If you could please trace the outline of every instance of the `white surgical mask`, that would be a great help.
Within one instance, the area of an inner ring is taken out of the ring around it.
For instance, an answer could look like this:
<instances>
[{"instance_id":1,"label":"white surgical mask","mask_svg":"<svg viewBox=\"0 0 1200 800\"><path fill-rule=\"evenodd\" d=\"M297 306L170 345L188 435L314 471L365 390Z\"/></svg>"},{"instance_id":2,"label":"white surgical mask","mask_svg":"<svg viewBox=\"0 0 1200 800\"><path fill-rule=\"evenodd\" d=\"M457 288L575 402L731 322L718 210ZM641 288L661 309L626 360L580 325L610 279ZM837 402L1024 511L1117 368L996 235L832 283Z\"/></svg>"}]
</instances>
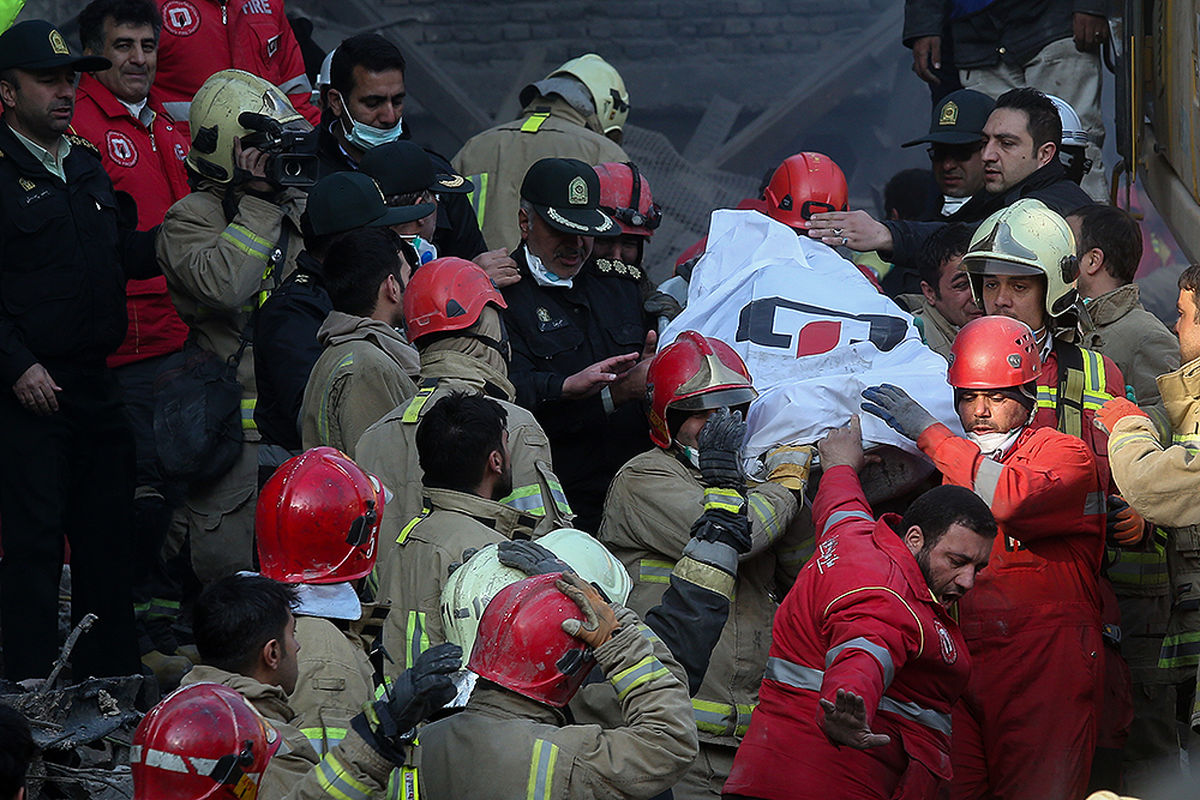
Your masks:
<instances>
[{"instance_id":1,"label":"white surgical mask","mask_svg":"<svg viewBox=\"0 0 1200 800\"><path fill-rule=\"evenodd\" d=\"M418 264L415 266L421 266L430 262L438 258L438 252L436 246L432 242L424 240L421 236L414 236L410 237L404 237L414 249L418 256Z\"/></svg>"},{"instance_id":2,"label":"white surgical mask","mask_svg":"<svg viewBox=\"0 0 1200 800\"><path fill-rule=\"evenodd\" d=\"M363 150L370 150L381 145L396 141L400 138L402 131L402 118L398 119L394 127L387 129L382 129L360 123L353 119L348 110L344 109L345 111L341 118L343 132L349 143ZM350 123L347 129L347 119Z\"/></svg>"},{"instance_id":3,"label":"white surgical mask","mask_svg":"<svg viewBox=\"0 0 1200 800\"><path fill-rule=\"evenodd\" d=\"M680 445L681 449L685 457L696 469L700 469L699 453L698 449L687 445Z\"/></svg>"},{"instance_id":4,"label":"white surgical mask","mask_svg":"<svg viewBox=\"0 0 1200 800\"><path fill-rule=\"evenodd\" d=\"M1024 425L1008 432L995 432L980 434L968 431L967 437L977 445L985 456L1002 456L1024 430Z\"/></svg>"},{"instance_id":5,"label":"white surgical mask","mask_svg":"<svg viewBox=\"0 0 1200 800\"><path fill-rule=\"evenodd\" d=\"M564 278L550 271L536 255L526 246L525 250L529 269L537 284L548 287L572 288L574 278Z\"/></svg>"}]
</instances>

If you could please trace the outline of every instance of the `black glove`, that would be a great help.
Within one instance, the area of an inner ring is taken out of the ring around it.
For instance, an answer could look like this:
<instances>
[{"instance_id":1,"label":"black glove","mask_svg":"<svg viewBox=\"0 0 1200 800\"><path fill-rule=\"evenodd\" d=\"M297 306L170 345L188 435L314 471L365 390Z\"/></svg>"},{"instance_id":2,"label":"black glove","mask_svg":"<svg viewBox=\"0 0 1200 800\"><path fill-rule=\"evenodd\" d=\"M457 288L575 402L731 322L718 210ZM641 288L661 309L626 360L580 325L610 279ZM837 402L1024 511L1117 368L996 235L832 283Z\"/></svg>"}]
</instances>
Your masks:
<instances>
[{"instance_id":1,"label":"black glove","mask_svg":"<svg viewBox=\"0 0 1200 800\"><path fill-rule=\"evenodd\" d=\"M402 742L403 737L436 710L454 698L457 691L451 676L462 667L462 648L453 643L444 643L428 649L419 655L414 666L402 673L389 685L384 698L367 705L364 710L372 732L378 738L394 746Z\"/></svg>"},{"instance_id":2,"label":"black glove","mask_svg":"<svg viewBox=\"0 0 1200 800\"><path fill-rule=\"evenodd\" d=\"M691 537L701 540L721 542L730 546L739 554L746 554L751 548L751 526L744 508L741 512L736 514L723 510L708 508L697 520L691 528Z\"/></svg>"},{"instance_id":3,"label":"black glove","mask_svg":"<svg viewBox=\"0 0 1200 800\"><path fill-rule=\"evenodd\" d=\"M498 559L502 565L520 570L528 577L554 573L571 572L571 568L551 551L538 543L530 540L514 540L501 542L498 546Z\"/></svg>"},{"instance_id":4,"label":"black glove","mask_svg":"<svg viewBox=\"0 0 1200 800\"><path fill-rule=\"evenodd\" d=\"M740 453L746 434L746 425L739 410L732 412L724 406L711 415L698 436L699 466L704 483L709 486L744 490L745 482Z\"/></svg>"}]
</instances>

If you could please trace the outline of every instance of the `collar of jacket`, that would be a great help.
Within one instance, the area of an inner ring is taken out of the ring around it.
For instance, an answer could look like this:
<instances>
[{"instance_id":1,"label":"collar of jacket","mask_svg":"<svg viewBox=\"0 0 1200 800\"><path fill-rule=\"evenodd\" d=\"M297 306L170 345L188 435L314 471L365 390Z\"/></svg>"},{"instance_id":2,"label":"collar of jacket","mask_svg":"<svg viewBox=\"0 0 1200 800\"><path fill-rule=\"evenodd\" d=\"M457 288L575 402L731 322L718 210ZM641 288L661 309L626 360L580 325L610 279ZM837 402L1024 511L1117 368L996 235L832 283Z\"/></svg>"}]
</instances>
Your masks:
<instances>
[{"instance_id":1,"label":"collar of jacket","mask_svg":"<svg viewBox=\"0 0 1200 800\"><path fill-rule=\"evenodd\" d=\"M922 324L932 327L948 339L948 341L953 342L959 329L947 320L924 296L920 295L920 305L917 313L923 320Z\"/></svg>"},{"instance_id":2,"label":"collar of jacket","mask_svg":"<svg viewBox=\"0 0 1200 800\"><path fill-rule=\"evenodd\" d=\"M552 93L548 96L537 95L524 109L518 121L522 121L536 113L549 113L551 117L584 127L598 134L604 135L596 113L585 116L558 95Z\"/></svg>"},{"instance_id":3,"label":"collar of jacket","mask_svg":"<svg viewBox=\"0 0 1200 800\"><path fill-rule=\"evenodd\" d=\"M297 716L288 703L287 696L280 686L264 684L250 677L227 671L208 665L197 665L190 670L183 680L184 685L205 682L218 683L239 692L264 716L270 719L289 722Z\"/></svg>"},{"instance_id":4,"label":"collar of jacket","mask_svg":"<svg viewBox=\"0 0 1200 800\"><path fill-rule=\"evenodd\" d=\"M442 510L463 514L472 518L492 529L497 533L511 539L516 532L530 531L537 520L527 517L515 509L497 502L475 495L451 490L432 488L425 488L423 494L428 499L433 510Z\"/></svg>"},{"instance_id":5,"label":"collar of jacket","mask_svg":"<svg viewBox=\"0 0 1200 800\"><path fill-rule=\"evenodd\" d=\"M498 719L519 718L538 723L554 725L560 728L566 724L566 717L564 713L552 707L523 696L490 682L481 680L473 691L464 710L477 712Z\"/></svg>"},{"instance_id":6,"label":"collar of jacket","mask_svg":"<svg viewBox=\"0 0 1200 800\"><path fill-rule=\"evenodd\" d=\"M992 194L984 190L974 196L955 213L946 218L946 222L979 222L999 210L1013 204L1017 200L1027 196L1033 192L1053 185L1061 181L1069 181L1063 167L1056 157L1049 162L1036 170L1017 184L1002 194Z\"/></svg>"},{"instance_id":7,"label":"collar of jacket","mask_svg":"<svg viewBox=\"0 0 1200 800\"><path fill-rule=\"evenodd\" d=\"M877 521L872 533L876 545L895 562L909 585L917 596L931 605L944 610L930 587L915 557L909 550L897 530L903 518L897 513L886 513Z\"/></svg>"},{"instance_id":8,"label":"collar of jacket","mask_svg":"<svg viewBox=\"0 0 1200 800\"><path fill-rule=\"evenodd\" d=\"M48 171L45 167L20 141L0 115L0 157L10 161L15 165L20 173L33 177L58 178ZM87 169L87 156L83 155L85 148L72 146L63 164L69 183L80 177ZM100 160L92 156L91 160L95 167L99 168Z\"/></svg>"},{"instance_id":9,"label":"collar of jacket","mask_svg":"<svg viewBox=\"0 0 1200 800\"><path fill-rule=\"evenodd\" d=\"M132 118L128 109L112 92L90 73L84 73L80 79L77 94L92 100L101 111L110 119ZM147 97L147 106L155 115L155 121L160 118L174 120L163 108L152 93Z\"/></svg>"},{"instance_id":10,"label":"collar of jacket","mask_svg":"<svg viewBox=\"0 0 1200 800\"><path fill-rule=\"evenodd\" d=\"M1188 421L1200 422L1200 357L1183 365L1177 370L1158 377L1157 382L1167 415L1173 430L1180 431Z\"/></svg>"},{"instance_id":11,"label":"collar of jacket","mask_svg":"<svg viewBox=\"0 0 1200 800\"><path fill-rule=\"evenodd\" d=\"M1130 283L1098 297L1087 303L1081 303L1082 308L1079 315L1079 328L1082 333L1090 332L1098 327L1111 324L1139 306L1140 293L1137 284Z\"/></svg>"},{"instance_id":12,"label":"collar of jacket","mask_svg":"<svg viewBox=\"0 0 1200 800\"><path fill-rule=\"evenodd\" d=\"M420 359L416 350L408 341L404 334L384 322L367 317L354 316L335 310L329 313L316 334L318 342L326 347L336 346L353 341L369 341L389 356L411 377L420 374Z\"/></svg>"},{"instance_id":13,"label":"collar of jacket","mask_svg":"<svg viewBox=\"0 0 1200 800\"><path fill-rule=\"evenodd\" d=\"M497 399L513 402L516 396L514 387L508 377L480 359L455 351L442 349L432 350L426 348L420 352L420 373L423 378L430 378L465 384L475 391L480 392Z\"/></svg>"}]
</instances>

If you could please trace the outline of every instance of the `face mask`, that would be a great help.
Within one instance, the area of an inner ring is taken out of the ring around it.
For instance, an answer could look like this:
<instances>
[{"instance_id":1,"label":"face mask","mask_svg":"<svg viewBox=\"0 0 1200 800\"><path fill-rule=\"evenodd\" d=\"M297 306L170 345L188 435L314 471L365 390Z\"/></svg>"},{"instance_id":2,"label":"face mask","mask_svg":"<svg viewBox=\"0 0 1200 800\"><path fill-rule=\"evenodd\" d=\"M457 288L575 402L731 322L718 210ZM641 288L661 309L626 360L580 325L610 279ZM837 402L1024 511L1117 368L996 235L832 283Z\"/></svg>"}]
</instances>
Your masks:
<instances>
[{"instance_id":1,"label":"face mask","mask_svg":"<svg viewBox=\"0 0 1200 800\"><path fill-rule=\"evenodd\" d=\"M526 247L527 264L535 282L542 286L552 286L566 288L571 288L573 284L573 278L564 278L554 273L545 267L542 261Z\"/></svg>"},{"instance_id":2,"label":"face mask","mask_svg":"<svg viewBox=\"0 0 1200 800\"><path fill-rule=\"evenodd\" d=\"M968 438L978 446L984 455L1003 454L1017 438L1025 427L1023 426L1008 432L995 432L980 434L968 432Z\"/></svg>"},{"instance_id":3,"label":"face mask","mask_svg":"<svg viewBox=\"0 0 1200 800\"><path fill-rule=\"evenodd\" d=\"M700 468L699 455L698 449L690 446L680 445L681 449L685 457L694 467L698 469Z\"/></svg>"},{"instance_id":4,"label":"face mask","mask_svg":"<svg viewBox=\"0 0 1200 800\"><path fill-rule=\"evenodd\" d=\"M418 266L426 264L438 258L437 246L419 236L413 237L405 237L417 253L418 257Z\"/></svg>"},{"instance_id":5,"label":"face mask","mask_svg":"<svg viewBox=\"0 0 1200 800\"><path fill-rule=\"evenodd\" d=\"M370 150L380 145L396 141L400 138L402 131L402 118L397 120L396 125L389 129L380 129L355 121L347 110L341 118L344 135L349 143L363 150ZM347 119L349 123L349 129L347 129Z\"/></svg>"}]
</instances>

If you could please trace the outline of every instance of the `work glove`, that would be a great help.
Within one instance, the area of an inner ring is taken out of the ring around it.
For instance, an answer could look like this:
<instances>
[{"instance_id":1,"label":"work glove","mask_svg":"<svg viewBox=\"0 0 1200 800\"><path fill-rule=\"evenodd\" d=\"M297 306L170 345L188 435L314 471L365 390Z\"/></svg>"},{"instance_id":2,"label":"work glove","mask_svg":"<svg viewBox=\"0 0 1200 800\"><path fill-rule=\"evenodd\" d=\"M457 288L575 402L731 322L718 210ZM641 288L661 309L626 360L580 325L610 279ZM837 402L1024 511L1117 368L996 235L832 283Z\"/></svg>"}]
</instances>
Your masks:
<instances>
[{"instance_id":1,"label":"work glove","mask_svg":"<svg viewBox=\"0 0 1200 800\"><path fill-rule=\"evenodd\" d=\"M860 404L862 409L880 418L892 428L907 438L916 441L925 430L938 422L935 418L901 388L890 384L884 384L864 389L862 395L868 402Z\"/></svg>"},{"instance_id":2,"label":"work glove","mask_svg":"<svg viewBox=\"0 0 1200 800\"><path fill-rule=\"evenodd\" d=\"M740 411L731 411L723 406L708 418L697 439L701 476L706 486L744 490L745 482L740 455L746 432L746 426Z\"/></svg>"},{"instance_id":3,"label":"work glove","mask_svg":"<svg viewBox=\"0 0 1200 800\"><path fill-rule=\"evenodd\" d=\"M732 513L726 510L707 508L691 527L691 537L699 540L720 542L730 546L739 554L746 554L751 548L751 526L744 507L739 513Z\"/></svg>"},{"instance_id":4,"label":"work glove","mask_svg":"<svg viewBox=\"0 0 1200 800\"><path fill-rule=\"evenodd\" d=\"M389 684L385 698L364 705L364 713L371 731L377 739L396 747L403 743L406 734L456 696L457 691L452 676L461 669L462 648L453 643L444 643L430 648L420 654L411 668L402 673Z\"/></svg>"},{"instance_id":5,"label":"work glove","mask_svg":"<svg viewBox=\"0 0 1200 800\"><path fill-rule=\"evenodd\" d=\"M794 446L788 445L778 447L768 452L765 461L767 480L781 485L795 492L803 492L807 486L814 450L812 446Z\"/></svg>"},{"instance_id":6,"label":"work glove","mask_svg":"<svg viewBox=\"0 0 1200 800\"><path fill-rule=\"evenodd\" d=\"M449 564L447 568L447 577L453 574L456 570L464 565L468 561L478 552L478 548L465 548L462 552L459 560L454 561Z\"/></svg>"},{"instance_id":7,"label":"work glove","mask_svg":"<svg viewBox=\"0 0 1200 800\"><path fill-rule=\"evenodd\" d=\"M644 301L643 308L645 313L653 319L665 317L669 320L675 319L683 310L678 300L665 292L655 291Z\"/></svg>"},{"instance_id":8,"label":"work glove","mask_svg":"<svg viewBox=\"0 0 1200 800\"><path fill-rule=\"evenodd\" d=\"M1092 423L1106 434L1111 434L1112 429L1119 420L1127 416L1138 415L1149 419L1148 415L1134 403L1124 397L1114 397L1105 403L1095 415Z\"/></svg>"},{"instance_id":9,"label":"work glove","mask_svg":"<svg viewBox=\"0 0 1200 800\"><path fill-rule=\"evenodd\" d=\"M596 589L573 572L564 572L562 576L556 583L556 587L576 604L584 616L584 620L569 618L561 623L562 630L569 635L582 641L594 649L605 643L619 627L614 611L609 604L605 602Z\"/></svg>"},{"instance_id":10,"label":"work glove","mask_svg":"<svg viewBox=\"0 0 1200 800\"><path fill-rule=\"evenodd\" d=\"M498 546L498 560L502 565L520 570L528 577L547 574L568 572L572 569L547 548L531 540L513 540L501 542Z\"/></svg>"},{"instance_id":11,"label":"work glove","mask_svg":"<svg viewBox=\"0 0 1200 800\"><path fill-rule=\"evenodd\" d=\"M1107 502L1106 535L1110 544L1120 547L1131 547L1140 543L1145 537L1149 527L1145 519L1127 503L1124 499L1117 495L1108 495Z\"/></svg>"}]
</instances>

